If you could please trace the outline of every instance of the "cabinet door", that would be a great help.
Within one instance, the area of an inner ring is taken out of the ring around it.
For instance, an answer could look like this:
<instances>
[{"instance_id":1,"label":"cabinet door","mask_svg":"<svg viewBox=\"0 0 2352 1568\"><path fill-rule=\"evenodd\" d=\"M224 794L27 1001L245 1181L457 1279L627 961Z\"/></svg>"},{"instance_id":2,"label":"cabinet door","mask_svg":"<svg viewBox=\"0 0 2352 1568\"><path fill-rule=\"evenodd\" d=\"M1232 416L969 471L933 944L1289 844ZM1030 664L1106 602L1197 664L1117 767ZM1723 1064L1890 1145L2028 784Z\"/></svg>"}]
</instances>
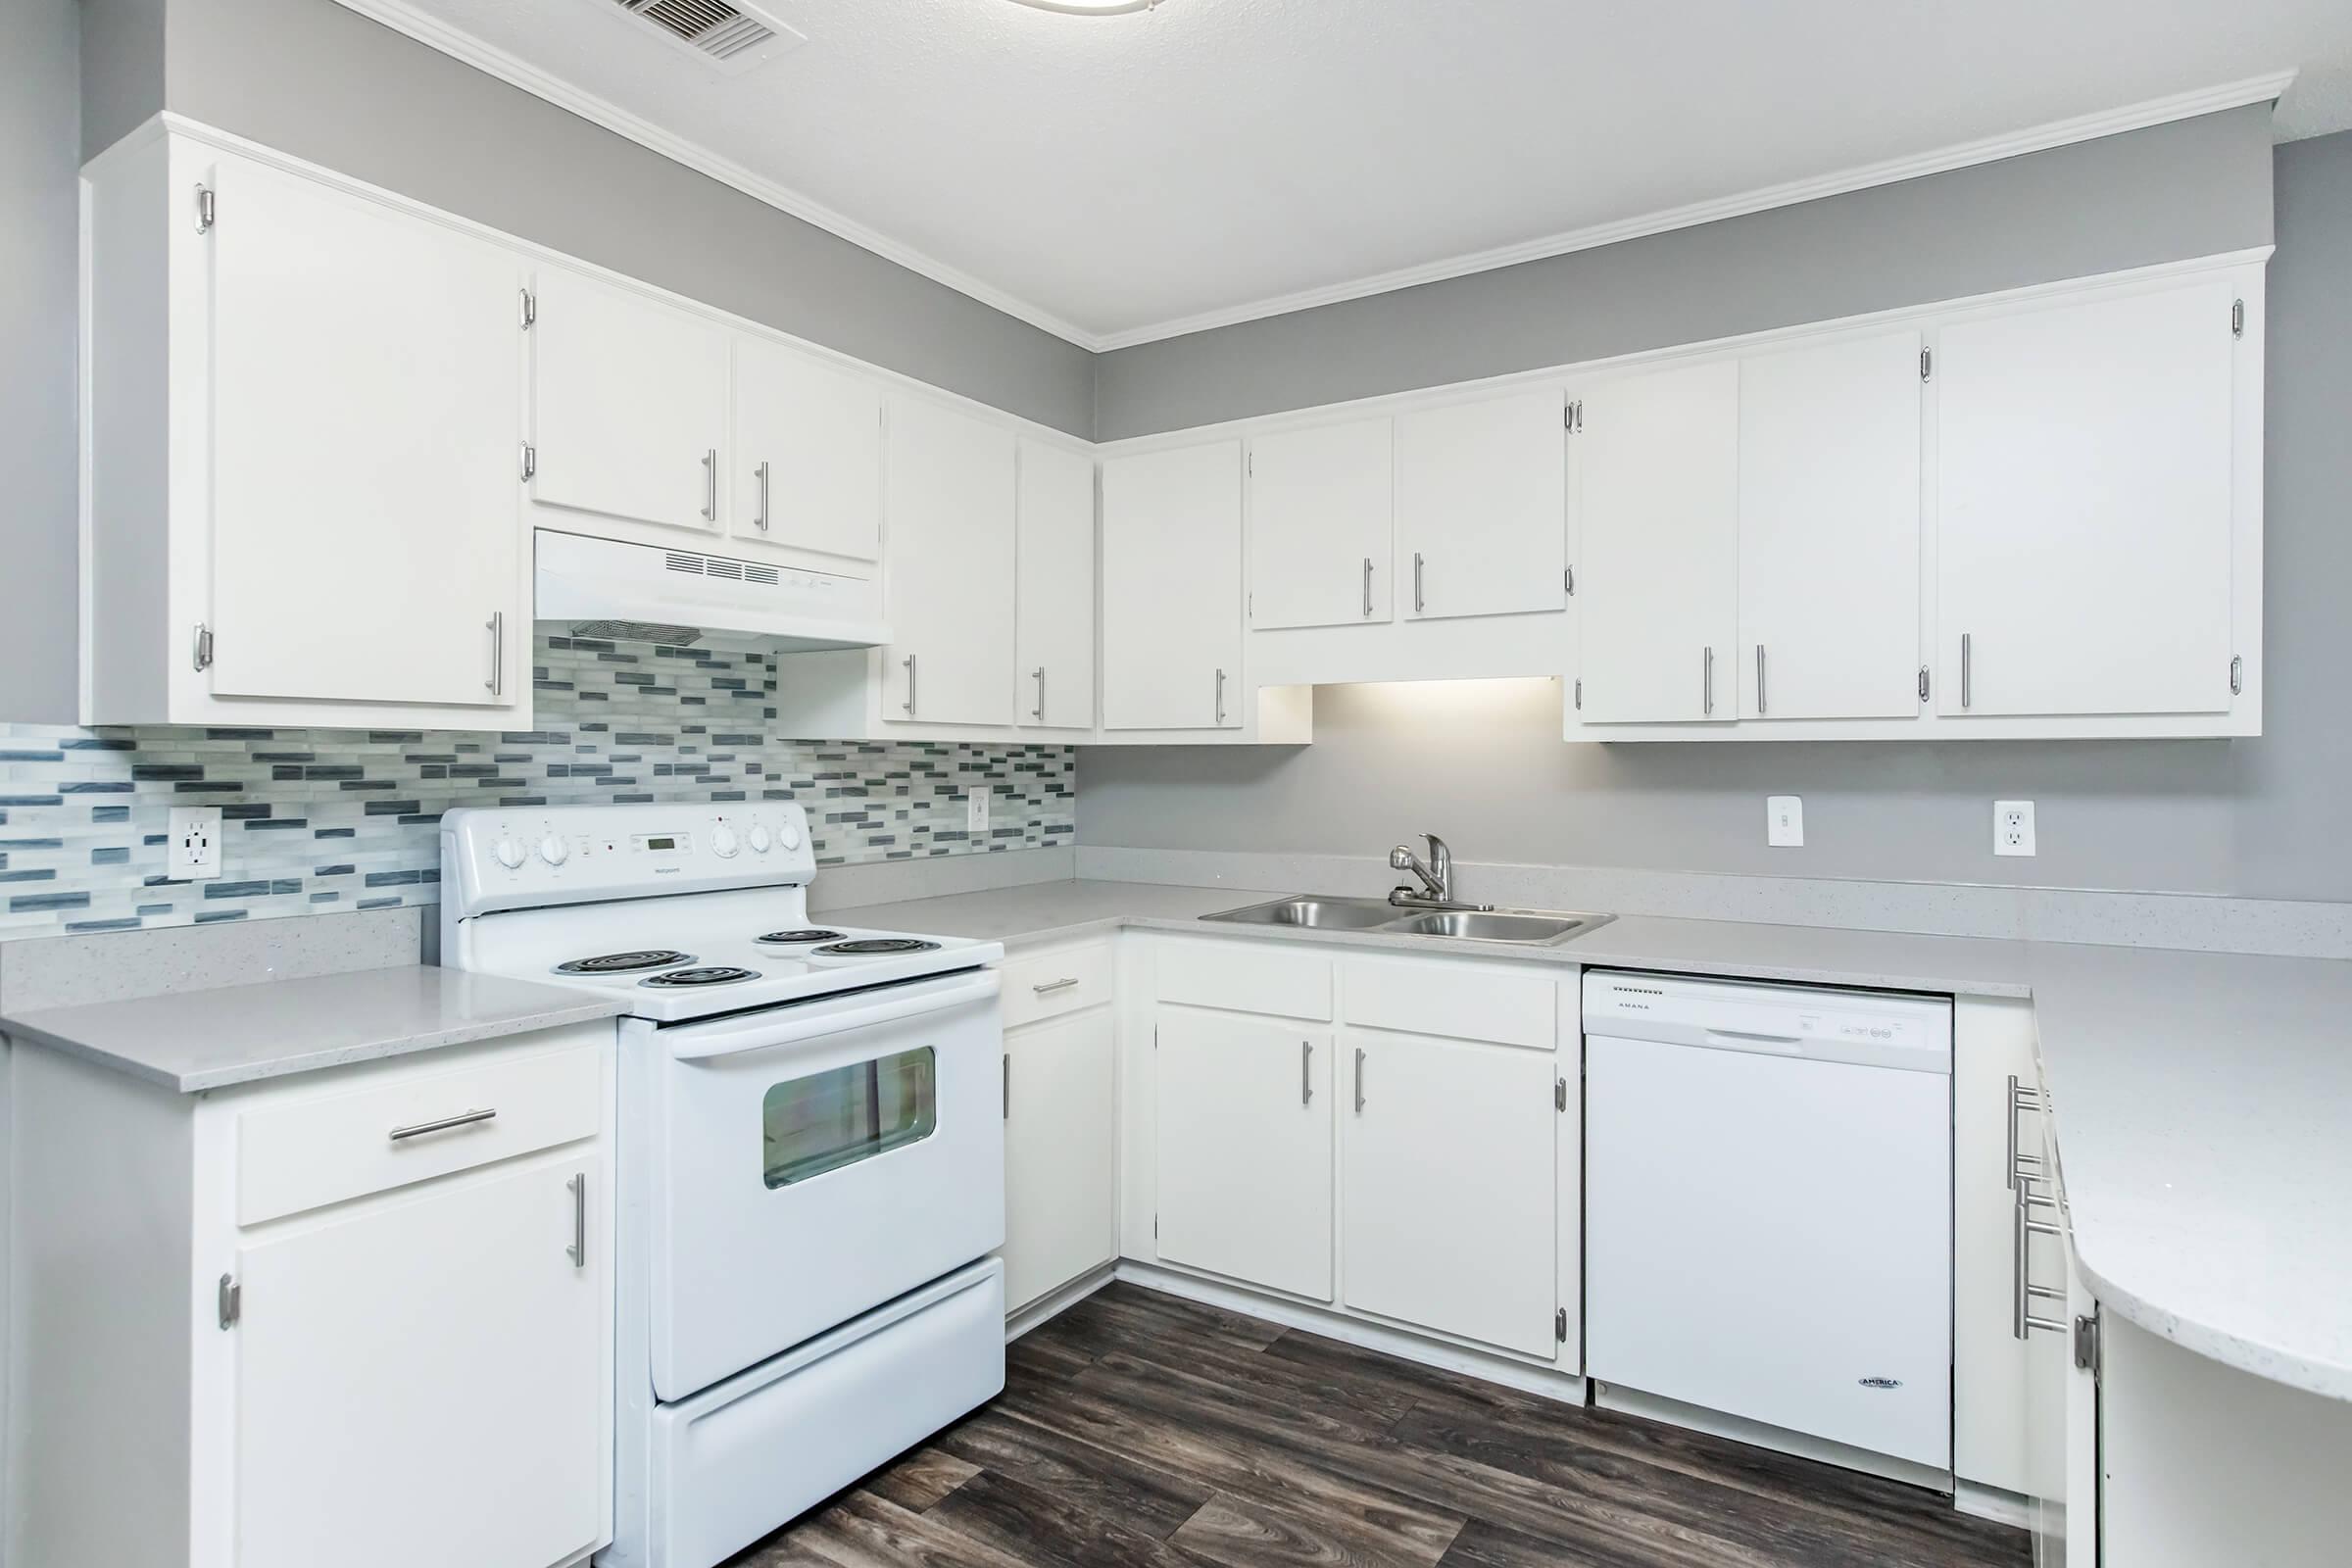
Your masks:
<instances>
[{"instance_id":1,"label":"cabinet door","mask_svg":"<svg viewBox=\"0 0 2352 1568\"><path fill-rule=\"evenodd\" d=\"M530 493L536 502L614 518L714 533L719 527L729 368L729 335L715 323L625 289L552 268L539 273L531 342L535 470Z\"/></svg>"},{"instance_id":2,"label":"cabinet door","mask_svg":"<svg viewBox=\"0 0 2352 1568\"><path fill-rule=\"evenodd\" d=\"M1114 1083L1114 1036L1111 1009L1100 1006L1083 1013L1014 1031L1005 1039L1005 1301L1015 1309L1110 1261L1115 1254L1115 1148L1117 1109Z\"/></svg>"},{"instance_id":3,"label":"cabinet door","mask_svg":"<svg viewBox=\"0 0 2352 1568\"><path fill-rule=\"evenodd\" d=\"M1600 387L1584 397L1584 418L1578 432L1582 715L1587 723L1734 719L1739 711L1738 672L1740 367L1723 361L1642 375Z\"/></svg>"},{"instance_id":4,"label":"cabinet door","mask_svg":"<svg viewBox=\"0 0 2352 1568\"><path fill-rule=\"evenodd\" d=\"M1565 501L1563 398L1555 389L1397 416L1394 432L1397 592L1410 617L1439 618L1561 610L1564 606Z\"/></svg>"},{"instance_id":5,"label":"cabinet door","mask_svg":"<svg viewBox=\"0 0 2352 1568\"><path fill-rule=\"evenodd\" d=\"M2029 1104L2035 1080L2030 1002L1961 997L1955 1002L1953 1070L1954 1289L1953 1470L1962 1479L2029 1496L2036 1493L2028 1448L2034 1353L2049 1348L2052 1335L2019 1339L2014 1312L2019 1289L2017 1172L2038 1179L2039 1116ZM2034 1236L2027 1261L2030 1279L2053 1285L2063 1277L2057 1249Z\"/></svg>"},{"instance_id":6,"label":"cabinet door","mask_svg":"<svg viewBox=\"0 0 2352 1568\"><path fill-rule=\"evenodd\" d=\"M1937 711L1948 714L2015 715L2228 711L2230 705L2233 356L2231 285L2217 281L1958 323L1942 330L1937 348Z\"/></svg>"},{"instance_id":7,"label":"cabinet door","mask_svg":"<svg viewBox=\"0 0 2352 1568\"><path fill-rule=\"evenodd\" d=\"M1095 715L1095 468L1090 457L1035 441L1020 442L1017 521L1016 641L1020 698L1019 722L1026 727L1090 728Z\"/></svg>"},{"instance_id":8,"label":"cabinet door","mask_svg":"<svg viewBox=\"0 0 2352 1568\"><path fill-rule=\"evenodd\" d=\"M1812 346L1741 361L1738 408L1738 612L1740 630L1741 718L1911 717L1918 713L1921 337L1907 331Z\"/></svg>"},{"instance_id":9,"label":"cabinet door","mask_svg":"<svg viewBox=\"0 0 2352 1568\"><path fill-rule=\"evenodd\" d=\"M1332 1037L1328 1029L1247 1015L1163 1006L1158 1009L1155 1065L1157 1249L1160 1259L1321 1301L1332 1300Z\"/></svg>"},{"instance_id":10,"label":"cabinet door","mask_svg":"<svg viewBox=\"0 0 2352 1568\"><path fill-rule=\"evenodd\" d=\"M1008 725L1014 721L1014 572L1015 439L1009 432L940 405L908 397L892 401L888 437L886 609L895 637L886 654L883 718L898 722Z\"/></svg>"},{"instance_id":11,"label":"cabinet door","mask_svg":"<svg viewBox=\"0 0 2352 1568\"><path fill-rule=\"evenodd\" d=\"M458 1178L327 1223L293 1229L241 1250L235 1425L239 1568L503 1568L557 1563L593 1545L603 1533L612 1365L607 1340L611 1292L604 1258L572 1248L583 1237L601 1252L598 1226L575 1220L575 1200L592 1212L607 1200L601 1155L474 1180Z\"/></svg>"},{"instance_id":12,"label":"cabinet door","mask_svg":"<svg viewBox=\"0 0 2352 1568\"><path fill-rule=\"evenodd\" d=\"M513 708L525 699L529 614L518 563L519 266L487 244L273 170L223 158L217 174L222 220L212 232L212 690L219 695Z\"/></svg>"},{"instance_id":13,"label":"cabinet door","mask_svg":"<svg viewBox=\"0 0 2352 1568\"><path fill-rule=\"evenodd\" d=\"M1112 458L1102 465L1102 722L1110 729L1213 729L1241 724L1242 601L1241 447L1230 442Z\"/></svg>"},{"instance_id":14,"label":"cabinet door","mask_svg":"<svg viewBox=\"0 0 2352 1568\"><path fill-rule=\"evenodd\" d=\"M1354 624L1391 619L1393 533L1392 424L1387 417L1257 437L1249 453L1250 623L1255 629Z\"/></svg>"},{"instance_id":15,"label":"cabinet door","mask_svg":"<svg viewBox=\"0 0 2352 1568\"><path fill-rule=\"evenodd\" d=\"M1350 1099L1343 1109L1345 1305L1524 1353L1549 1357L1556 1351L1555 1060L1549 1052L1398 1035L1348 1031L1341 1036Z\"/></svg>"},{"instance_id":16,"label":"cabinet door","mask_svg":"<svg viewBox=\"0 0 2352 1568\"><path fill-rule=\"evenodd\" d=\"M883 467L882 390L877 384L772 342L739 335L733 343L734 438L728 451L729 531L733 538L865 562L879 559Z\"/></svg>"}]
</instances>

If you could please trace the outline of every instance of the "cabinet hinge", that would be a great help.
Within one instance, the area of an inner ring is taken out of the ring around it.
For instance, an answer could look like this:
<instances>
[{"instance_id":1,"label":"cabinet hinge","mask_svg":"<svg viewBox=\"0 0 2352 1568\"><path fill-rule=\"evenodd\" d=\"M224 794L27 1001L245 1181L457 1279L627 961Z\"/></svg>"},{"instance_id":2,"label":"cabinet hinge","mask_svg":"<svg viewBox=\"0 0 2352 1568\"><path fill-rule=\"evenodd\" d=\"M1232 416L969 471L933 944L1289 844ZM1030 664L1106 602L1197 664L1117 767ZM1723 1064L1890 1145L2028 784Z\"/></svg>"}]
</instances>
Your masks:
<instances>
[{"instance_id":1,"label":"cabinet hinge","mask_svg":"<svg viewBox=\"0 0 2352 1568\"><path fill-rule=\"evenodd\" d=\"M1565 1077L1555 1079L1554 1100L1555 1109L1562 1112L1567 1109L1568 1098L1568 1088Z\"/></svg>"},{"instance_id":2,"label":"cabinet hinge","mask_svg":"<svg viewBox=\"0 0 2352 1568\"><path fill-rule=\"evenodd\" d=\"M1555 1310L1554 1330L1556 1343L1564 1344L1567 1337L1567 1315L1564 1307Z\"/></svg>"},{"instance_id":3,"label":"cabinet hinge","mask_svg":"<svg viewBox=\"0 0 2352 1568\"><path fill-rule=\"evenodd\" d=\"M1252 592L1246 596L1246 617L1253 620L1254 615L1254 596Z\"/></svg>"},{"instance_id":4,"label":"cabinet hinge","mask_svg":"<svg viewBox=\"0 0 2352 1568\"><path fill-rule=\"evenodd\" d=\"M524 482L529 482L535 477L536 466L536 454L534 445L525 442L520 449L520 479Z\"/></svg>"},{"instance_id":5,"label":"cabinet hinge","mask_svg":"<svg viewBox=\"0 0 2352 1568\"><path fill-rule=\"evenodd\" d=\"M2243 670L2242 655L2231 658L2230 668L2230 690L2233 696L2242 694L2243 686L2242 676Z\"/></svg>"},{"instance_id":6,"label":"cabinet hinge","mask_svg":"<svg viewBox=\"0 0 2352 1568\"><path fill-rule=\"evenodd\" d=\"M1253 478L1254 468L1254 456L1253 451L1246 454L1246 476Z\"/></svg>"},{"instance_id":7,"label":"cabinet hinge","mask_svg":"<svg viewBox=\"0 0 2352 1568\"><path fill-rule=\"evenodd\" d=\"M2073 1363L2077 1369L2089 1371L2095 1380L2100 1377L2102 1368L2100 1321L2095 1312L2090 1314L2077 1315L2073 1325Z\"/></svg>"},{"instance_id":8,"label":"cabinet hinge","mask_svg":"<svg viewBox=\"0 0 2352 1568\"><path fill-rule=\"evenodd\" d=\"M216 194L209 186L199 184L196 188L196 231L200 234L208 233L215 224L217 213Z\"/></svg>"},{"instance_id":9,"label":"cabinet hinge","mask_svg":"<svg viewBox=\"0 0 2352 1568\"><path fill-rule=\"evenodd\" d=\"M1582 680L1579 678L1574 681L1573 691L1574 695L1574 706L1580 711L1582 707L1583 685Z\"/></svg>"},{"instance_id":10,"label":"cabinet hinge","mask_svg":"<svg viewBox=\"0 0 2352 1568\"><path fill-rule=\"evenodd\" d=\"M193 667L200 672L208 668L214 662L214 633L205 623L197 623L194 629L193 652Z\"/></svg>"},{"instance_id":11,"label":"cabinet hinge","mask_svg":"<svg viewBox=\"0 0 2352 1568\"><path fill-rule=\"evenodd\" d=\"M1565 594L1569 597L1575 597L1575 577L1573 564L1564 568L1563 578Z\"/></svg>"},{"instance_id":12,"label":"cabinet hinge","mask_svg":"<svg viewBox=\"0 0 2352 1568\"><path fill-rule=\"evenodd\" d=\"M2233 301L2231 316L2231 327L2233 338L2243 338L2245 322L2245 309L2244 302L2241 298Z\"/></svg>"},{"instance_id":13,"label":"cabinet hinge","mask_svg":"<svg viewBox=\"0 0 2352 1568\"><path fill-rule=\"evenodd\" d=\"M1923 347L1920 353L1919 362L1920 378L1924 383L1932 378L1933 349Z\"/></svg>"},{"instance_id":14,"label":"cabinet hinge","mask_svg":"<svg viewBox=\"0 0 2352 1568\"><path fill-rule=\"evenodd\" d=\"M1568 428L1571 433L1582 433L1585 428L1585 408L1581 399L1573 402L1568 406Z\"/></svg>"},{"instance_id":15,"label":"cabinet hinge","mask_svg":"<svg viewBox=\"0 0 2352 1568\"><path fill-rule=\"evenodd\" d=\"M228 1273L220 1277L217 1289L217 1308L219 1327L225 1331L234 1326L241 1318L241 1288Z\"/></svg>"},{"instance_id":16,"label":"cabinet hinge","mask_svg":"<svg viewBox=\"0 0 2352 1568\"><path fill-rule=\"evenodd\" d=\"M535 324L536 315L536 304L534 292L526 288L519 291L519 323L521 329L527 331Z\"/></svg>"},{"instance_id":17,"label":"cabinet hinge","mask_svg":"<svg viewBox=\"0 0 2352 1568\"><path fill-rule=\"evenodd\" d=\"M1917 675L1917 691L1919 700L1924 703L1929 700L1931 689L1931 678L1929 666L1923 664L1919 669Z\"/></svg>"}]
</instances>

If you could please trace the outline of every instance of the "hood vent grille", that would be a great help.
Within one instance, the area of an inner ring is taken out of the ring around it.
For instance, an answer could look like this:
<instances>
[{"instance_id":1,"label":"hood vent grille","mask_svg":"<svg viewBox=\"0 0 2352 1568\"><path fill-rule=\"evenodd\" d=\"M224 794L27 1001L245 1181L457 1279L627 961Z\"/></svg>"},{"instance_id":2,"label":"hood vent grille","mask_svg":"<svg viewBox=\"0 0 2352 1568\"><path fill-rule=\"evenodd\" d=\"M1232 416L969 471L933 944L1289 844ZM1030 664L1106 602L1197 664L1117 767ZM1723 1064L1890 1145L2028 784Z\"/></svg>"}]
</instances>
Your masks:
<instances>
[{"instance_id":1,"label":"hood vent grille","mask_svg":"<svg viewBox=\"0 0 2352 1568\"><path fill-rule=\"evenodd\" d=\"M775 585L779 580L777 569L771 566L720 557L708 557L685 552L669 551L665 553L665 567L672 571L763 585Z\"/></svg>"},{"instance_id":2,"label":"hood vent grille","mask_svg":"<svg viewBox=\"0 0 2352 1568\"><path fill-rule=\"evenodd\" d=\"M672 40L731 74L742 73L806 40L804 34L732 0L614 0L620 9L658 27Z\"/></svg>"},{"instance_id":3,"label":"hood vent grille","mask_svg":"<svg viewBox=\"0 0 2352 1568\"><path fill-rule=\"evenodd\" d=\"M688 647L701 640L703 633L699 628L676 624L612 619L573 621L569 626L570 636L601 641L637 641L681 648Z\"/></svg>"}]
</instances>

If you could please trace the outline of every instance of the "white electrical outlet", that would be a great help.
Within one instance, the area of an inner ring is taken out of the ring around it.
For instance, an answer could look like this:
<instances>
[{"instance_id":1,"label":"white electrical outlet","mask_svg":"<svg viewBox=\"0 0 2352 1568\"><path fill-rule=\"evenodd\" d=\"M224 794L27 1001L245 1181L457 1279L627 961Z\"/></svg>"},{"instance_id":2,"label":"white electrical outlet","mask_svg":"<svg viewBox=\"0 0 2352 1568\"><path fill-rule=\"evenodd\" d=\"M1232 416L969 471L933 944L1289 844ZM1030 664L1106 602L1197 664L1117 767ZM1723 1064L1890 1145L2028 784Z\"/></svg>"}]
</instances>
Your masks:
<instances>
[{"instance_id":1,"label":"white electrical outlet","mask_svg":"<svg viewBox=\"0 0 2352 1568\"><path fill-rule=\"evenodd\" d=\"M1803 847L1804 834L1801 798L1793 796L1774 796L1768 798L1767 840L1769 847Z\"/></svg>"},{"instance_id":2,"label":"white electrical outlet","mask_svg":"<svg viewBox=\"0 0 2352 1568\"><path fill-rule=\"evenodd\" d=\"M217 878L221 874L220 840L222 810L214 807L174 807L170 808L165 875L172 880L197 880Z\"/></svg>"},{"instance_id":3,"label":"white electrical outlet","mask_svg":"<svg viewBox=\"0 0 2352 1568\"><path fill-rule=\"evenodd\" d=\"M2036 853L2034 804L2030 801L1995 801L1994 806L1995 830L1993 851L1997 857L2034 857Z\"/></svg>"},{"instance_id":4,"label":"white electrical outlet","mask_svg":"<svg viewBox=\"0 0 2352 1568\"><path fill-rule=\"evenodd\" d=\"M984 836L989 832L990 814L990 792L984 787L967 792L967 831L975 838Z\"/></svg>"}]
</instances>

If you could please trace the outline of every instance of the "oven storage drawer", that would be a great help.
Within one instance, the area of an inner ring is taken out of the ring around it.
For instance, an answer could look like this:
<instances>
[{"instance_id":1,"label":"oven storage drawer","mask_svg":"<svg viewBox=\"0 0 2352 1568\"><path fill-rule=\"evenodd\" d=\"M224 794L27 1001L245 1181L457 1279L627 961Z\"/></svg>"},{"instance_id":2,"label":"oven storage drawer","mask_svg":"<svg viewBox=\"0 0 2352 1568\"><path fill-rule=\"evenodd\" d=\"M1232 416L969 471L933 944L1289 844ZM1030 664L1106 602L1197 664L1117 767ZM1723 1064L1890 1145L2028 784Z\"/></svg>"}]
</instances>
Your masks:
<instances>
[{"instance_id":1,"label":"oven storage drawer","mask_svg":"<svg viewBox=\"0 0 2352 1568\"><path fill-rule=\"evenodd\" d=\"M1113 993L1113 959L1110 945L1099 943L1006 962L1004 968L1004 1024L1007 1029L1109 1002Z\"/></svg>"},{"instance_id":2,"label":"oven storage drawer","mask_svg":"<svg viewBox=\"0 0 2352 1568\"><path fill-rule=\"evenodd\" d=\"M249 1109L238 1118L237 1222L243 1227L597 1135L604 1108L602 1051L612 1025L601 1023L526 1039L450 1071L404 1063L363 1088Z\"/></svg>"},{"instance_id":3,"label":"oven storage drawer","mask_svg":"<svg viewBox=\"0 0 2352 1568\"><path fill-rule=\"evenodd\" d=\"M987 1258L681 1402L660 1405L653 1416L647 1561L651 1568L709 1568L998 1394L1004 1387L1003 1272L1001 1261Z\"/></svg>"}]
</instances>

